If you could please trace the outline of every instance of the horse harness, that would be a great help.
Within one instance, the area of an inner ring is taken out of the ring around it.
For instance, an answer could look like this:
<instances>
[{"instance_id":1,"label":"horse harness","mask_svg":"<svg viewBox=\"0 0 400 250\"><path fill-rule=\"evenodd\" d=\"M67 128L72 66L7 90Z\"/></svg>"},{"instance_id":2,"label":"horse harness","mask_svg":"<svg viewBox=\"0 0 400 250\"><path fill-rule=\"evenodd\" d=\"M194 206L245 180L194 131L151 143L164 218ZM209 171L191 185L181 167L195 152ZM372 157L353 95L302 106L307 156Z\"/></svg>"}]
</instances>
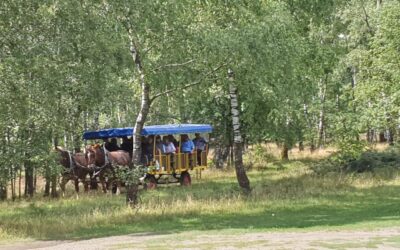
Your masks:
<instances>
[{"instance_id":1,"label":"horse harness","mask_svg":"<svg viewBox=\"0 0 400 250\"><path fill-rule=\"evenodd\" d=\"M68 154L69 164L69 169L64 172L68 172L70 174L75 175L75 172L76 164L73 163L73 159L71 154L70 151L66 150L67 154Z\"/></svg>"},{"instance_id":2,"label":"horse harness","mask_svg":"<svg viewBox=\"0 0 400 250\"><path fill-rule=\"evenodd\" d=\"M99 167L98 166L98 170L96 173L96 170L95 170L92 178L96 176L103 170L108 166L112 166L111 160L110 162L108 155L108 152L104 145L103 144L102 148L104 155L104 162L103 166Z\"/></svg>"},{"instance_id":3,"label":"horse harness","mask_svg":"<svg viewBox=\"0 0 400 250\"><path fill-rule=\"evenodd\" d=\"M77 167L84 168L85 168L85 167L74 160L70 151L66 151L68 155L69 161L69 169L65 172L67 172L74 175L75 177L76 175L75 171Z\"/></svg>"}]
</instances>

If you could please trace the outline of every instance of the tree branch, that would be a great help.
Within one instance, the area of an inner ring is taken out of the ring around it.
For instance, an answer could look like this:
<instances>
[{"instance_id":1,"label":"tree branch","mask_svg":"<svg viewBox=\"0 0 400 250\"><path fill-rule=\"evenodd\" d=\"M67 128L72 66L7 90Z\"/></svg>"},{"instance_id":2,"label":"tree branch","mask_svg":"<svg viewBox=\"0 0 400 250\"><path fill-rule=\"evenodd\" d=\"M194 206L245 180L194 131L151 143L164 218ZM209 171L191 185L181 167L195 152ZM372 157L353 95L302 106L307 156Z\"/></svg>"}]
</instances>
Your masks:
<instances>
[{"instance_id":1,"label":"tree branch","mask_svg":"<svg viewBox=\"0 0 400 250\"><path fill-rule=\"evenodd\" d=\"M151 46L145 49L144 50L142 53L142 55L145 55L152 50L155 46L156 45L151 45Z\"/></svg>"},{"instance_id":2,"label":"tree branch","mask_svg":"<svg viewBox=\"0 0 400 250\"><path fill-rule=\"evenodd\" d=\"M191 83L171 89L161 92L157 94L150 98L150 103L151 103L157 98L170 93L180 90L186 89L199 84L206 78L214 73L223 67L227 65L228 65L229 61L222 63L218 66L202 76L202 77L195 81Z\"/></svg>"},{"instance_id":3,"label":"tree branch","mask_svg":"<svg viewBox=\"0 0 400 250\"><path fill-rule=\"evenodd\" d=\"M192 59L186 62L180 63L175 63L163 65L154 69L153 71L157 71L164 68L177 67L186 65L191 63L195 61L196 60Z\"/></svg>"},{"instance_id":4,"label":"tree branch","mask_svg":"<svg viewBox=\"0 0 400 250\"><path fill-rule=\"evenodd\" d=\"M365 16L364 19L368 28L368 30L372 35L373 33L373 31L369 23L369 17L365 8L364 4L362 4L363 11Z\"/></svg>"}]
</instances>

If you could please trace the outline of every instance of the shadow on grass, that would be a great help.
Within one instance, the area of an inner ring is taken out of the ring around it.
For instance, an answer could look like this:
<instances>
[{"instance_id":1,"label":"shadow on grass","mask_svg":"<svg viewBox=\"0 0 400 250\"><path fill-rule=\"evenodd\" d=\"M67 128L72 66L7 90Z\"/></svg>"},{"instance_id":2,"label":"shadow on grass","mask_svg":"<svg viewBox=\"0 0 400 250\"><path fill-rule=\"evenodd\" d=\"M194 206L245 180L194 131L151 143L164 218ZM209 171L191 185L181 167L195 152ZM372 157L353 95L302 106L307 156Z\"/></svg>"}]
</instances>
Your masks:
<instances>
[{"instance_id":1,"label":"shadow on grass","mask_svg":"<svg viewBox=\"0 0 400 250\"><path fill-rule=\"evenodd\" d=\"M394 186L386 186L367 189L356 189L352 193L329 195L323 197L323 204L305 199L304 204L298 201L294 201L295 205L289 202L278 205L271 204L250 206L246 211L238 211L227 213L212 213L194 212L183 214L177 212L167 216L160 215L154 216L139 214L133 217L126 217L126 224L115 226L107 226L89 229L83 229L66 235L67 238L87 238L143 232L166 233L175 233L194 230L213 230L232 229L249 230L272 231L278 229L292 229L297 228L304 229L316 227L325 227L350 226L362 223L379 223L384 224L388 222L393 223L400 218L400 199L398 195L400 191L400 187Z\"/></svg>"},{"instance_id":2,"label":"shadow on grass","mask_svg":"<svg viewBox=\"0 0 400 250\"><path fill-rule=\"evenodd\" d=\"M393 185L385 185L367 188L356 188L345 183L325 183L323 179L314 179L307 174L277 179L268 178L270 173L251 173L254 188L252 197L241 197L234 177L209 180L201 180L190 188L185 189L178 187L161 188L156 191L143 193L143 204L150 204L165 203L165 209L169 209L170 200L178 200L184 203L189 198L200 203L204 202L215 203L231 199L241 201L243 205L229 209L229 203L215 210L190 209L183 212L177 207L165 214L150 214L146 212L126 213L126 207L122 206L124 197L101 196L88 199L31 203L26 205L0 209L0 227L10 232L37 239L47 240L62 239L80 239L137 233L164 234L174 233L192 230L215 230L230 229L272 231L278 229L291 229L298 228L305 229L317 227L345 227L363 223L395 224L400 218L400 187ZM95 219L91 222L89 217L97 214L105 214ZM60 223L74 224L61 230ZM80 224L77 215L83 220L89 220L89 222ZM42 225L29 225L36 222Z\"/></svg>"}]
</instances>

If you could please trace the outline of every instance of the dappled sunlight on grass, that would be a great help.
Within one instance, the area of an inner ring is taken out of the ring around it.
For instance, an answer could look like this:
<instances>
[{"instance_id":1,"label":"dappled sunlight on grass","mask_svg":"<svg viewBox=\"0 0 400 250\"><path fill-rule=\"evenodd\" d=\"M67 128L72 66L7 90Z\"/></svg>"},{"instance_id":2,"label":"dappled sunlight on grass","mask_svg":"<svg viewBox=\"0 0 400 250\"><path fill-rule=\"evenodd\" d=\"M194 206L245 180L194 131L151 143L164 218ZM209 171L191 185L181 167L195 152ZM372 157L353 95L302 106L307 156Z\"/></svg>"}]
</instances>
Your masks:
<instances>
[{"instance_id":1,"label":"dappled sunlight on grass","mask_svg":"<svg viewBox=\"0 0 400 250\"><path fill-rule=\"evenodd\" d=\"M85 238L141 232L159 232L166 233L190 230L209 230L228 229L251 230L304 229L348 227L400 226L400 199L398 195L400 191L400 179L397 172L391 173L389 179L369 173L346 175L339 173L331 173L325 176L313 174L308 165L302 161L287 161L278 168L272 163L260 171L249 171L249 176L253 190L250 196L242 194L237 185L235 173L231 170L224 171L210 170L204 172L202 179L194 179L191 187L185 188L175 185L165 186L153 191L141 191L141 202L139 208L131 210L124 205L125 196L116 196L97 194L81 195L79 199L71 198L52 200L41 198L30 201L7 202L0 204L0 239L16 238L57 239Z\"/></svg>"}]
</instances>

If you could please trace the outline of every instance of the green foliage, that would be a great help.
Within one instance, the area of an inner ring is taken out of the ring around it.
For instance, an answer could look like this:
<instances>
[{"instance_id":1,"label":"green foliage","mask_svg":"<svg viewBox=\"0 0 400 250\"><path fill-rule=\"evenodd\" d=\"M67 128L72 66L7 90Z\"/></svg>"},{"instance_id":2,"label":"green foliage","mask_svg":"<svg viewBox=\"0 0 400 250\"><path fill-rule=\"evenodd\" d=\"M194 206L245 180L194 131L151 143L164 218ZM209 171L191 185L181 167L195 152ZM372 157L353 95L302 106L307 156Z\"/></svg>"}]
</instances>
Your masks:
<instances>
[{"instance_id":1,"label":"green foliage","mask_svg":"<svg viewBox=\"0 0 400 250\"><path fill-rule=\"evenodd\" d=\"M137 185L141 184L139 179L145 175L146 171L146 167L144 166L138 165L133 167L127 166L120 166L116 165L118 166L113 166L115 170L115 176L121 181L127 185L133 185L133 184Z\"/></svg>"},{"instance_id":2,"label":"green foliage","mask_svg":"<svg viewBox=\"0 0 400 250\"><path fill-rule=\"evenodd\" d=\"M308 1L304 0L240 1L233 3L225 1L127 1L123 0L113 1L49 1L41 0L22 3L10 0L5 0L0 3L0 113L0 167L0 181L5 182L15 177L15 173L25 165L33 165L39 173L57 172L55 165L47 156L55 141L71 151L82 146L81 133L86 129L130 126L134 124L140 103L139 74L135 71L129 48L129 36L127 28L131 27L140 53L146 80L153 96L168 90L174 90L154 100L147 124L180 123L213 123L219 143L230 144L232 136L226 74L227 67L234 69L241 104L242 132L248 143L257 143L270 140L290 148L299 142L314 146L332 142L340 147L341 153L337 160L341 164L351 159L358 159L364 146L359 140L360 133L388 131L392 137L398 136L400 98L399 47L400 36L399 25L400 2L393 0L385 0L378 7L375 1ZM190 88L182 88L192 82L199 82ZM221 70L212 70L223 63ZM259 158L269 158L260 153Z\"/></svg>"}]
</instances>

